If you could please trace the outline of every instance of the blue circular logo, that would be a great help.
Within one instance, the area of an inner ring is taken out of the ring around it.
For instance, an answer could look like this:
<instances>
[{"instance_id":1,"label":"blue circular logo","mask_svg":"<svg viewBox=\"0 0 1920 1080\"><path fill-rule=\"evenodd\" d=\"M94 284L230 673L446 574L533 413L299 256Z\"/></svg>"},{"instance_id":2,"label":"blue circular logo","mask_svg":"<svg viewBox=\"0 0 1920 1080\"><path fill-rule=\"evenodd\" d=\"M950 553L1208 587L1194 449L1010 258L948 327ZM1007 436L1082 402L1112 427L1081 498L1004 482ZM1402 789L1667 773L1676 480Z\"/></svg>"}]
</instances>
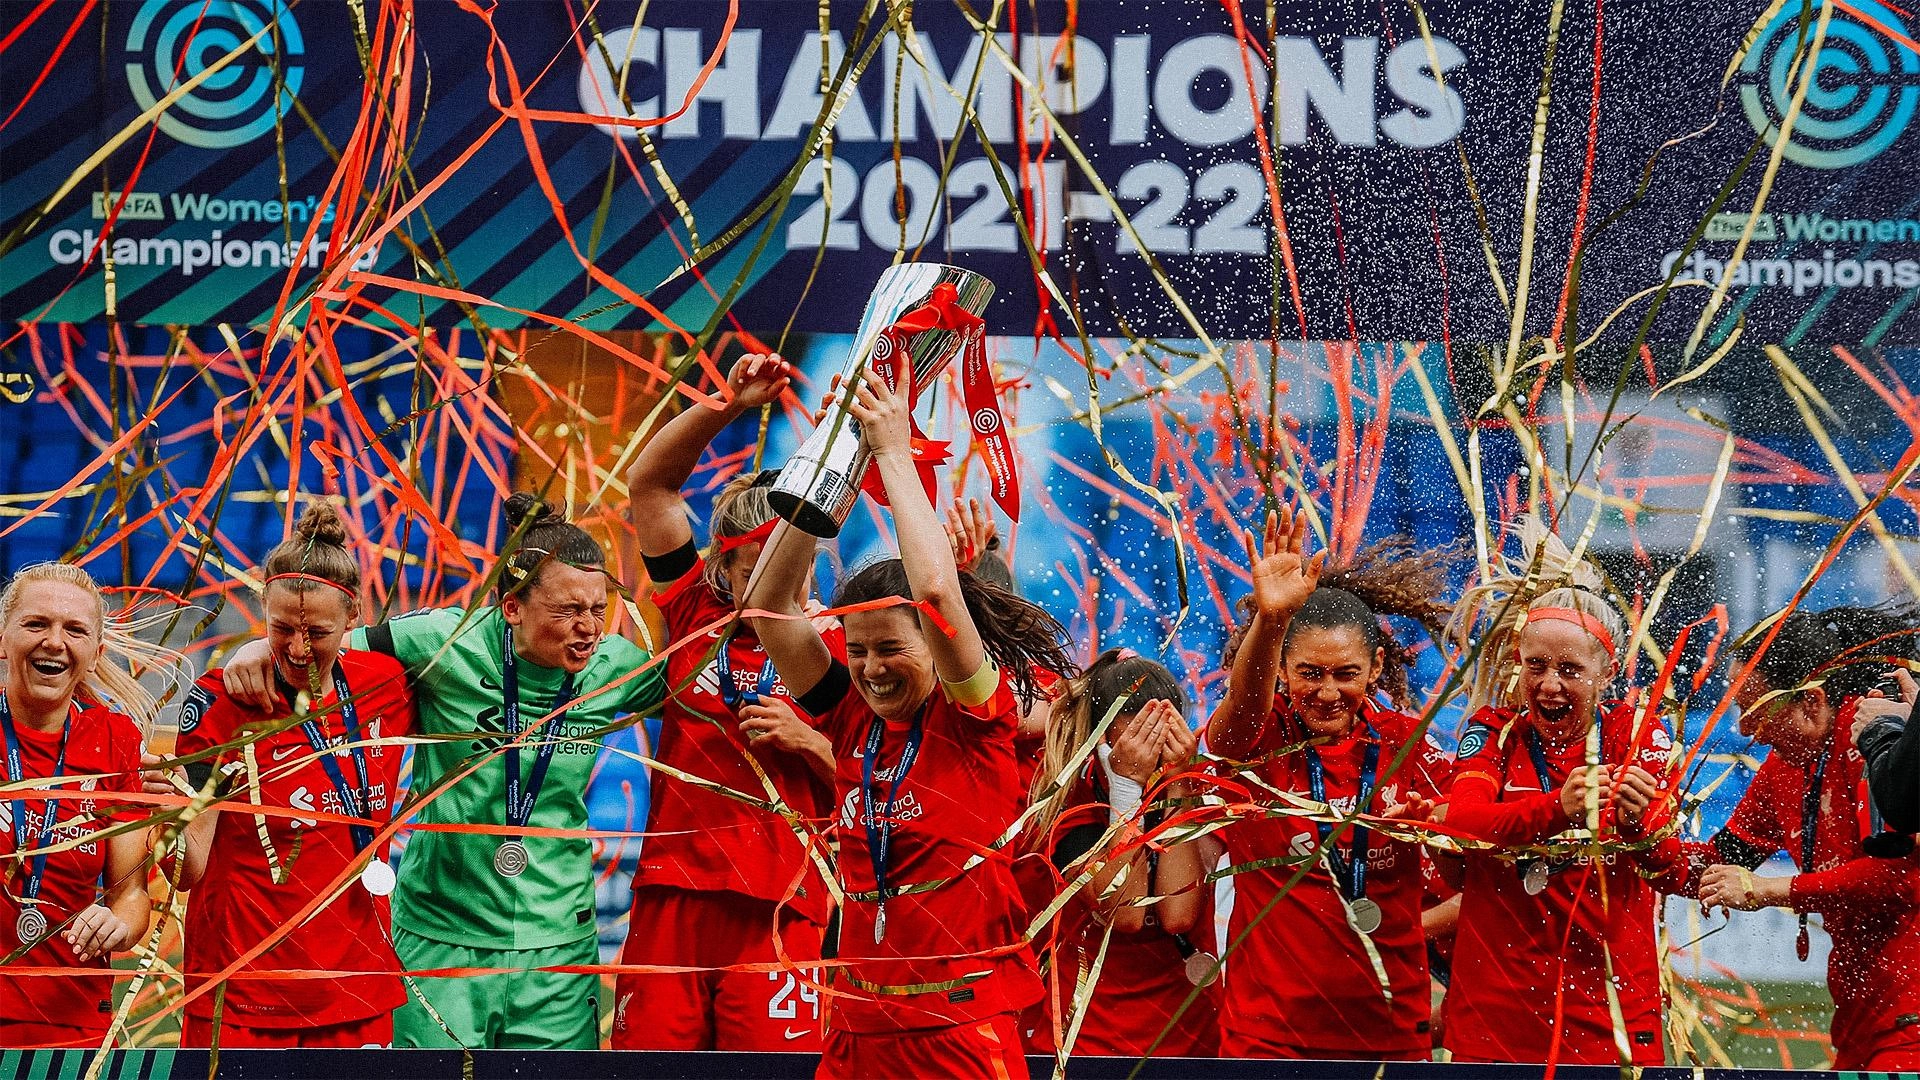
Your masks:
<instances>
[{"instance_id":1,"label":"blue circular logo","mask_svg":"<svg viewBox=\"0 0 1920 1080\"><path fill-rule=\"evenodd\" d=\"M1737 78L1743 108L1751 124L1772 146L1778 144L1787 109L1797 88L1808 78L1806 95L1783 153L1786 159L1813 168L1840 169L1866 162L1884 151L1905 132L1920 106L1920 55L1910 31L1895 11L1874 0L1856 0L1834 10L1817 54L1813 50L1820 18L1817 9L1802 25L1800 4L1788 4L1762 31L1742 60Z\"/></svg>"},{"instance_id":2,"label":"blue circular logo","mask_svg":"<svg viewBox=\"0 0 1920 1080\"><path fill-rule=\"evenodd\" d=\"M130 90L142 109L149 109L173 91L236 52L227 63L169 105L157 121L162 131L182 143L214 150L242 145L265 133L290 109L304 80L304 42L297 22L282 0L145 0L134 18L127 37L125 67Z\"/></svg>"}]
</instances>

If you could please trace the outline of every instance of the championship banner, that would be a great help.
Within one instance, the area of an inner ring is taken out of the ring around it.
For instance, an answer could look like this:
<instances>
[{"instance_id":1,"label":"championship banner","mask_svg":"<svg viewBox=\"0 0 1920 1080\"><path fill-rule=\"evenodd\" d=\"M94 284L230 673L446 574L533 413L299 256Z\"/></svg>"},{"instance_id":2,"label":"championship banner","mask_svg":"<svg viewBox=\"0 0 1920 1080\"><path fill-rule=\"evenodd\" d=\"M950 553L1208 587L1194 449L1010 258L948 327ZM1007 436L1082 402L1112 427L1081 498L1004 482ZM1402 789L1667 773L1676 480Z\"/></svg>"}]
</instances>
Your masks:
<instances>
[{"instance_id":1,"label":"championship banner","mask_svg":"<svg viewBox=\"0 0 1920 1080\"><path fill-rule=\"evenodd\" d=\"M888 5L706 0L640 4L411 2L412 34L373 34L396 1L138 0L93 7L15 5L0 96L0 316L10 320L261 324L292 277L291 304L332 264L485 299L483 315L448 297L369 287L380 320L432 325L540 326L527 312L592 328L785 327L842 332L860 317L860 290L897 257L960 263L1000 283L988 330L1191 337L1505 341L1520 298L1524 333L1552 333L1573 300L1585 326L1668 279L1679 281L1655 336L1682 336L1720 283L1719 332L1740 316L1771 341L1817 327L1829 340L1901 338L1920 279L1920 54L1912 12L1875 0L1826 6L1785 2L1743 49L1762 5L1683 4L1593 12L1502 2L1346 8L1288 0L1277 7L1277 33L1236 23L1239 3L1020 4L995 26L975 25L993 6L922 3L890 18ZM336 159L366 124L404 133L399 160ZM1631 335L1644 309L1611 321L1609 334ZM1570 254L1585 253L1571 289Z\"/></svg>"}]
</instances>

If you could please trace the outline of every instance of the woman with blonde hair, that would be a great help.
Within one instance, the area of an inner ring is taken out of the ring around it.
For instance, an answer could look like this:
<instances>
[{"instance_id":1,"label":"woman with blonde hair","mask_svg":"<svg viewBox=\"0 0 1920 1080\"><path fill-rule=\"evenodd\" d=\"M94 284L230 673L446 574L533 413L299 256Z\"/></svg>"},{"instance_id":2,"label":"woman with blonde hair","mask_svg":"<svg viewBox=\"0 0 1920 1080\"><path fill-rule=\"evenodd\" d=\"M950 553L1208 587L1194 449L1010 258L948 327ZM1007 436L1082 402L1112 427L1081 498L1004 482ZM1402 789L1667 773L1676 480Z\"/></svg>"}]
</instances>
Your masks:
<instances>
[{"instance_id":1,"label":"woman with blonde hair","mask_svg":"<svg viewBox=\"0 0 1920 1080\"><path fill-rule=\"evenodd\" d=\"M110 955L132 947L149 926L146 832L130 821L116 824L107 792L140 792L143 731L152 722L157 705L127 665L179 659L177 655L140 643L126 624L110 616L99 587L86 571L68 563L39 563L19 570L0 593L0 662L6 670L0 688L0 739L4 740L5 790L0 795L0 843L7 847L0 869L0 954L21 967L84 969L105 967ZM113 976L74 973L0 978L0 1047L86 1046L101 1042L111 1018ZM79 798L40 798L48 791L81 792Z\"/></svg>"},{"instance_id":2,"label":"woman with blonde hair","mask_svg":"<svg viewBox=\"0 0 1920 1080\"><path fill-rule=\"evenodd\" d=\"M1473 713L1462 732L1448 804L1438 817L1452 833L1493 846L1467 848L1450 989L1445 1006L1445 1047L1460 1061L1660 1065L1663 1060L1659 963L1654 936L1655 891L1641 871L1657 872L1657 857L1629 850L1554 856L1545 845L1559 837L1614 846L1644 839L1673 811L1661 794L1672 742L1655 709L1634 711L1604 698L1617 676L1629 629L1619 611L1602 595L1605 579L1535 519L1519 530L1525 560L1502 561L1501 575L1470 589L1457 606L1448 631L1464 648L1477 641L1470 691Z\"/></svg>"}]
</instances>

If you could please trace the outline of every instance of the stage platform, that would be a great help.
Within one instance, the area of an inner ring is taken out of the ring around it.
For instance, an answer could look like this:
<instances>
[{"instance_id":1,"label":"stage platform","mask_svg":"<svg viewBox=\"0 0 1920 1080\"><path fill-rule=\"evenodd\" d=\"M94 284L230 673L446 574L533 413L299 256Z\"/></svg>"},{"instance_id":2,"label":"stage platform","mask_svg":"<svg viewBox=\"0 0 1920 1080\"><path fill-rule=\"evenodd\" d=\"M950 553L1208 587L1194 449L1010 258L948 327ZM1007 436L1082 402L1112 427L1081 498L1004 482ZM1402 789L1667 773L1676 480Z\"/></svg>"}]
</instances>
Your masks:
<instances>
[{"instance_id":1,"label":"stage platform","mask_svg":"<svg viewBox=\"0 0 1920 1080\"><path fill-rule=\"evenodd\" d=\"M713 1080L758 1080L810 1080L818 1058L813 1055L784 1054L533 1051L475 1051L471 1056L471 1080ZM1140 1065L1133 1059L1075 1058L1067 1075L1088 1080L1121 1080L1128 1078L1219 1080L1403 1080L1431 1077L1441 1080L1522 1080L1546 1075L1541 1065L1473 1065L1420 1062L1295 1061L1161 1058ZM216 1076L228 1080L287 1078L294 1080L463 1080L467 1066L460 1052L431 1050L323 1050L255 1051L235 1050L220 1053ZM101 1080L208 1080L211 1062L207 1050L114 1050L95 1074ZM0 1080L85 1080L94 1055L90 1050L0 1051ZM1810 1076L1893 1080L1920 1076L1901 1073L1824 1073L1750 1069L1693 1069L1675 1066L1643 1070L1643 1080L1740 1080L1744 1078ZM1553 1072L1560 1080L1620 1080L1621 1070L1612 1067L1562 1066ZM1053 1060L1034 1056L1028 1061L1033 1080L1052 1076Z\"/></svg>"}]
</instances>

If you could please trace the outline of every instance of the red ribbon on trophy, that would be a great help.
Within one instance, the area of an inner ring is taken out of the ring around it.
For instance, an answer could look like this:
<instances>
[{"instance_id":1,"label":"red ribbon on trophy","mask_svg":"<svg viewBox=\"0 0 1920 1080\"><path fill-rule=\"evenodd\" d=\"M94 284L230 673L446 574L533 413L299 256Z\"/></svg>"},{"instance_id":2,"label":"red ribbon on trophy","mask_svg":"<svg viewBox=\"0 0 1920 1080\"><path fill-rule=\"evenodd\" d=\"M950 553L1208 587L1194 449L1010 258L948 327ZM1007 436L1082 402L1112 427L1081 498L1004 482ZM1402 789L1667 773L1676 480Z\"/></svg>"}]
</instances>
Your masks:
<instances>
[{"instance_id":1,"label":"red ribbon on trophy","mask_svg":"<svg viewBox=\"0 0 1920 1080\"><path fill-rule=\"evenodd\" d=\"M902 315L877 340L870 366L896 392L900 392L901 372L906 369L907 343L914 335L931 330L944 330L960 334L964 342L961 357L961 386L973 436L979 444L992 483L991 496L1012 521L1019 518L1019 493L1017 467L984 346L985 320L961 307L955 285L944 282L935 286L925 304ZM951 458L949 441L927 439L910 412L911 451L930 502L937 506L935 468ZM870 470L862 481L862 489L882 505L888 504L878 473ZM906 391L910 411L917 400L917 390L908 374Z\"/></svg>"}]
</instances>

